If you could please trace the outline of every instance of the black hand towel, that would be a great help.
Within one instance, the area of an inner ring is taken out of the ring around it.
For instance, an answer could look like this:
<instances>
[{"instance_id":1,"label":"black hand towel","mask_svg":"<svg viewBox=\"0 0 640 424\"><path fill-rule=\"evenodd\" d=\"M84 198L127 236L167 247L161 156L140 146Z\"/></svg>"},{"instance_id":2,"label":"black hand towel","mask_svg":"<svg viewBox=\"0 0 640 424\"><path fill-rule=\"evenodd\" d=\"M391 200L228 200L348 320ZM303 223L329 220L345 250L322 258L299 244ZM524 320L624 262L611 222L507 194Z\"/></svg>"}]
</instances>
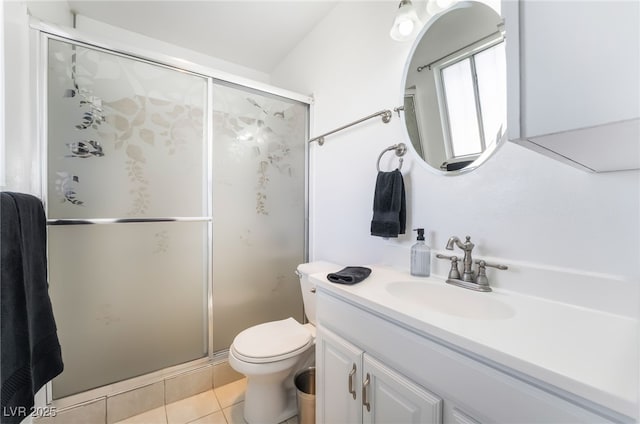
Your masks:
<instances>
[{"instance_id":1,"label":"black hand towel","mask_svg":"<svg viewBox=\"0 0 640 424\"><path fill-rule=\"evenodd\" d=\"M383 237L398 237L398 234L404 234L406 222L406 205L404 183L402 173L397 169L390 172L378 172L374 196L373 209L373 218L371 224L371 235Z\"/></svg>"},{"instance_id":2,"label":"black hand towel","mask_svg":"<svg viewBox=\"0 0 640 424\"><path fill-rule=\"evenodd\" d=\"M2 192L0 196L0 309L0 353L1 357L0 396L1 403L0 422L9 424L20 423L25 416L30 414L35 394L43 385L62 372L63 366L52 308L48 292L46 246L46 221L43 206L38 198L25 194Z\"/></svg>"},{"instance_id":3,"label":"black hand towel","mask_svg":"<svg viewBox=\"0 0 640 424\"><path fill-rule=\"evenodd\" d=\"M367 278L371 274L371 269L364 267L350 266L344 268L337 272L328 274L327 277L328 280L335 283L346 284L351 285L359 282Z\"/></svg>"}]
</instances>

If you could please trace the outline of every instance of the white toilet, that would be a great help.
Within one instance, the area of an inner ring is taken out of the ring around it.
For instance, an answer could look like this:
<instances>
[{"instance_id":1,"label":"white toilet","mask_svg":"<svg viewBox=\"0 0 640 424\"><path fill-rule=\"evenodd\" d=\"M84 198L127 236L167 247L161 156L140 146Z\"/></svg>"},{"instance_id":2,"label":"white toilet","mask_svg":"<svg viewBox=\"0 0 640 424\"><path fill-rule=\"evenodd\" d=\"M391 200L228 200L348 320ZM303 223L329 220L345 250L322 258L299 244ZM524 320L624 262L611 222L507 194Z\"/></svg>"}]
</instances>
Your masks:
<instances>
[{"instance_id":1,"label":"white toilet","mask_svg":"<svg viewBox=\"0 0 640 424\"><path fill-rule=\"evenodd\" d=\"M233 369L247 376L247 385L244 404L244 420L250 424L273 424L282 422L296 414L296 392L293 383L293 378L296 372L313 364L315 359L315 286L309 279L309 274L334 272L342 268L332 263L319 261L298 265L297 270L301 287L306 316L309 323L302 325L293 318L264 323L248 328L236 336L229 350L229 363Z\"/></svg>"}]
</instances>

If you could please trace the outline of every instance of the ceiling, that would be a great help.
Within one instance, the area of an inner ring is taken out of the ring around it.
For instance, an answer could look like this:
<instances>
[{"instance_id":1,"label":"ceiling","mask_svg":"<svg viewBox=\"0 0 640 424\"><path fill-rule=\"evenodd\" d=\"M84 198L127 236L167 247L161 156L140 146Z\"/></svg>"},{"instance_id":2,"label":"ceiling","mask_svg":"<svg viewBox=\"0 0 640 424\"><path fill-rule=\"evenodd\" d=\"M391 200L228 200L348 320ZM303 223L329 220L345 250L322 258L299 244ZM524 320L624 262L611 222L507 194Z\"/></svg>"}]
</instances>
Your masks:
<instances>
[{"instance_id":1,"label":"ceiling","mask_svg":"<svg viewBox=\"0 0 640 424\"><path fill-rule=\"evenodd\" d=\"M269 74L303 38L313 28L331 11L338 1L291 0L287 1L259 0L201 0L197 1L163 0L123 1L109 0L68 0L72 12L97 20L221 59Z\"/></svg>"}]
</instances>

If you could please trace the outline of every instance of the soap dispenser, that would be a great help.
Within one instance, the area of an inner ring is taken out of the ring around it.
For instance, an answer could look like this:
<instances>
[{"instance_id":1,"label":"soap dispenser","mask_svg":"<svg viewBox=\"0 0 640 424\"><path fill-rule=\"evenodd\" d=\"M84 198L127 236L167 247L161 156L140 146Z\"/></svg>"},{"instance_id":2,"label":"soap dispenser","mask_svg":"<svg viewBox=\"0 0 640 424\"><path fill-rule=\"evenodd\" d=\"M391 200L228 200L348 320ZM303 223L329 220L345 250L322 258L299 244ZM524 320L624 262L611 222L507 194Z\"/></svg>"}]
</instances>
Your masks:
<instances>
[{"instance_id":1,"label":"soap dispenser","mask_svg":"<svg viewBox=\"0 0 640 424\"><path fill-rule=\"evenodd\" d=\"M414 276L426 277L430 276L431 248L425 243L424 232L424 228L418 228L413 230L418 232L417 241L411 248L411 260L410 273Z\"/></svg>"}]
</instances>

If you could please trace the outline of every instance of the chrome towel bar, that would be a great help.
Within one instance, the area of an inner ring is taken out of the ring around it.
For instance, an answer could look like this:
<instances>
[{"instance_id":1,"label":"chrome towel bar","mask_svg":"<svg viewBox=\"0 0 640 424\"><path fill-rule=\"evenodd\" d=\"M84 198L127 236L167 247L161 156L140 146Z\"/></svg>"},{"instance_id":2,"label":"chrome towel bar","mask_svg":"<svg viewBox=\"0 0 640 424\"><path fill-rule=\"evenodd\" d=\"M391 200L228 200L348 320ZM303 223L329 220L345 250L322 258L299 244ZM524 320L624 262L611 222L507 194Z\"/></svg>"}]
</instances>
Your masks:
<instances>
[{"instance_id":1,"label":"chrome towel bar","mask_svg":"<svg viewBox=\"0 0 640 424\"><path fill-rule=\"evenodd\" d=\"M320 146L324 145L325 137L362 122L378 116L382 116L382 123L389 123L392 117L392 112L387 109L372 114L360 119L335 129L319 136L310 139L309 142L317 141Z\"/></svg>"}]
</instances>

